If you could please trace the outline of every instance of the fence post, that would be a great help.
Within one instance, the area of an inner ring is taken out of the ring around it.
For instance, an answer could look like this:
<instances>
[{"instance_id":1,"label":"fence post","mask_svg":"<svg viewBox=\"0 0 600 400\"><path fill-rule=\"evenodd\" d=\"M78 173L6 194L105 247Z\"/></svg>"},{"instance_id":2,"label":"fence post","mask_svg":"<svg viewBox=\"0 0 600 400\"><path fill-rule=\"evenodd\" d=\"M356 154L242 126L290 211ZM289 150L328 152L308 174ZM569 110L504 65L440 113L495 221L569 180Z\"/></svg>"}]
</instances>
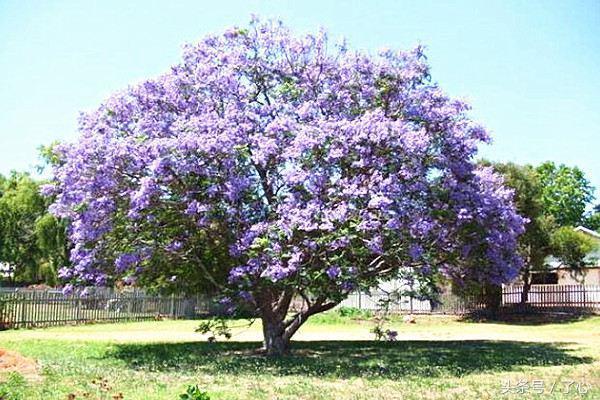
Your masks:
<instances>
[{"instance_id":1,"label":"fence post","mask_svg":"<svg viewBox=\"0 0 600 400\"><path fill-rule=\"evenodd\" d=\"M21 293L21 296L19 296L21 299L20 303L21 305L21 320L20 322L22 326L25 326L26 324L27 319L26 304L27 306L26 299L24 293ZM19 327L18 325L17 323L17 327Z\"/></svg>"},{"instance_id":2,"label":"fence post","mask_svg":"<svg viewBox=\"0 0 600 400\"><path fill-rule=\"evenodd\" d=\"M175 294L172 294L171 297L171 305L170 316L171 318L175 318Z\"/></svg>"},{"instance_id":3,"label":"fence post","mask_svg":"<svg viewBox=\"0 0 600 400\"><path fill-rule=\"evenodd\" d=\"M362 309L362 303L361 292L359 289L358 294L358 308L361 309Z\"/></svg>"},{"instance_id":4,"label":"fence post","mask_svg":"<svg viewBox=\"0 0 600 400\"><path fill-rule=\"evenodd\" d=\"M76 318L77 322L80 322L81 320L81 315L80 317L81 309L81 305L80 298L81 297L77 296L76 305Z\"/></svg>"}]
</instances>

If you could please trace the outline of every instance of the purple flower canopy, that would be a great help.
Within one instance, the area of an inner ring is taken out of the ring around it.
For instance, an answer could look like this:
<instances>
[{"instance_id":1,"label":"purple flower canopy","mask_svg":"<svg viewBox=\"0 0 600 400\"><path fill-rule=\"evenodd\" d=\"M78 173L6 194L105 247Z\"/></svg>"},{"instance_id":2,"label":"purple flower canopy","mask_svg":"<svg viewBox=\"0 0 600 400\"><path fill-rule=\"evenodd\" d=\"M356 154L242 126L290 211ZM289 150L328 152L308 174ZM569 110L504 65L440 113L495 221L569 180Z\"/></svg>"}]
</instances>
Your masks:
<instances>
[{"instance_id":1,"label":"purple flower canopy","mask_svg":"<svg viewBox=\"0 0 600 400\"><path fill-rule=\"evenodd\" d=\"M44 191L57 196L52 212L69 219L73 267L60 273L78 284L101 284L119 278L131 281L153 269L159 260L194 264L195 249L208 243L226 246L230 259L228 285L249 294L267 285L281 285L325 293L338 293L394 275L399 268L412 267L416 274L442 273L451 279L503 282L515 277L521 264L515 247L524 222L512 205L512 194L490 169L478 169L474 162L478 144L489 140L487 132L467 117L468 105L448 97L432 82L421 47L407 52L387 51L374 55L348 50L345 44L330 44L325 33L296 37L279 23L254 21L248 29L233 29L185 47L182 61L165 74L114 95L93 112L81 116L79 141L58 147L63 163L55 168L55 186ZM177 274L165 270L166 278Z\"/></svg>"}]
</instances>

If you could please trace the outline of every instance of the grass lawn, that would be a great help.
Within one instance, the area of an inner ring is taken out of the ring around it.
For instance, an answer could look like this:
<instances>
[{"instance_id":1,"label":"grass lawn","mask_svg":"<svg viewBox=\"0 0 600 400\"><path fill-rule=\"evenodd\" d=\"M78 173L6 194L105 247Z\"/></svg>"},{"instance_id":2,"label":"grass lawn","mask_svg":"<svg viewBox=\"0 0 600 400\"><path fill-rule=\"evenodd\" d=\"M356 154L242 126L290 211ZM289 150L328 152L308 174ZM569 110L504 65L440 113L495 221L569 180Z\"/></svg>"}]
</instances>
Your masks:
<instances>
[{"instance_id":1,"label":"grass lawn","mask_svg":"<svg viewBox=\"0 0 600 400\"><path fill-rule=\"evenodd\" d=\"M499 323L462 322L453 317L417 317L417 324L391 323L399 333L398 342L375 342L371 333L372 323L331 314L316 317L300 330L293 345L293 355L282 359L271 359L255 354L260 338L260 326L234 329L234 336L230 342L208 343L205 337L193 332L198 321L170 321L110 324L0 332L0 347L20 352L39 361L42 375L36 380L26 380L17 375L4 376L0 388L0 400L102 399L119 400L176 399L191 384L197 384L214 399L515 399L533 398L554 399L600 399L600 317L550 323L533 322ZM530 387L520 395L515 388L520 379ZM502 387L509 380L512 394L502 394ZM578 385L580 390L588 389L587 394L577 394Z\"/></svg>"}]
</instances>

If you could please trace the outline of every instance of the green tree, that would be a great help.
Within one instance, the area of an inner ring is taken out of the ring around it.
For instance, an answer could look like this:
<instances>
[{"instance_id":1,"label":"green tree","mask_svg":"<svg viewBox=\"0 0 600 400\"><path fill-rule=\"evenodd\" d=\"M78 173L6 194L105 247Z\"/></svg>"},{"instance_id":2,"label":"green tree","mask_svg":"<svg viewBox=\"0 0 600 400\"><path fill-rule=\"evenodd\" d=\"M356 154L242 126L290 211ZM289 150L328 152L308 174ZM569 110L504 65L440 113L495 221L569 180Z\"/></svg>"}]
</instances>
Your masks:
<instances>
[{"instance_id":1,"label":"green tree","mask_svg":"<svg viewBox=\"0 0 600 400\"><path fill-rule=\"evenodd\" d=\"M538 174L542 185L542 195L541 199L545 212L554 217L556 223L560 226L576 226L584 223L586 209L589 204L594 198L594 189L586 178L583 172L577 167L569 167L562 164L557 166L552 162L546 162L535 168Z\"/></svg>"},{"instance_id":2,"label":"green tree","mask_svg":"<svg viewBox=\"0 0 600 400\"><path fill-rule=\"evenodd\" d=\"M600 232L600 204L599 204L594 207L594 208L592 212L586 217L584 224L584 226L595 231Z\"/></svg>"},{"instance_id":3,"label":"green tree","mask_svg":"<svg viewBox=\"0 0 600 400\"><path fill-rule=\"evenodd\" d=\"M570 267L573 272L579 272L586 264L586 258L597 246L596 242L588 236L569 227L560 227L553 232L551 239L551 247L554 253L560 255L560 260Z\"/></svg>"},{"instance_id":4,"label":"green tree","mask_svg":"<svg viewBox=\"0 0 600 400\"><path fill-rule=\"evenodd\" d=\"M23 284L32 283L42 283L55 284L57 279L57 268L66 262L67 257L66 236L66 230L64 222L58 220L47 211L50 200L40 194L40 183L31 178L30 174L14 172L7 177L0 177L0 262L8 264L12 267L11 283Z\"/></svg>"},{"instance_id":5,"label":"green tree","mask_svg":"<svg viewBox=\"0 0 600 400\"><path fill-rule=\"evenodd\" d=\"M525 263L521 271L521 278L524 284L520 303L527 303L531 284L532 273L548 270L547 260L551 255L567 266L575 273L584 265L584 257L593 250L594 243L582 233L574 231L572 226L563 226L565 222L578 223L582 218L588 200L591 196L591 190L585 178L577 168L559 167L560 172L556 172L557 168L548 162L536 168L530 165L519 165L512 163L497 163L493 164L495 170L503 175L507 186L515 191L515 204L519 213L528 219L525 233L519 238L519 250ZM571 201L567 197L567 193L587 193ZM557 219L562 215L570 215L569 218ZM550 183L549 175L555 176ZM552 203L549 199L554 199L557 203ZM550 191L548 185L553 186ZM489 161L483 163L489 165Z\"/></svg>"}]
</instances>

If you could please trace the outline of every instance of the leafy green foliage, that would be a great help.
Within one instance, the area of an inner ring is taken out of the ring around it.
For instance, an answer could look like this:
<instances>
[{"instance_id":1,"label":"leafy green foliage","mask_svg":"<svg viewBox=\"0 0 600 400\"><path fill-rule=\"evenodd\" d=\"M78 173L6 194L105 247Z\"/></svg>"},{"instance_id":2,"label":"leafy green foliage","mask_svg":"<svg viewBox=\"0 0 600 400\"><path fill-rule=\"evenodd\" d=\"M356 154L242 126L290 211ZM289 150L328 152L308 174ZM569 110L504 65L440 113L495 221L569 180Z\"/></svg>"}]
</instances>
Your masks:
<instances>
[{"instance_id":1,"label":"leafy green foliage","mask_svg":"<svg viewBox=\"0 0 600 400\"><path fill-rule=\"evenodd\" d=\"M341 317L347 317L355 319L367 319L372 317L372 311L365 309L360 309L360 308L341 306L337 311Z\"/></svg>"},{"instance_id":2,"label":"leafy green foliage","mask_svg":"<svg viewBox=\"0 0 600 400\"><path fill-rule=\"evenodd\" d=\"M228 340L232 337L231 330L226 319L220 317L216 317L201 322L196 331L202 334L210 334L207 341L212 342L216 341L217 337L222 337Z\"/></svg>"},{"instance_id":3,"label":"leafy green foliage","mask_svg":"<svg viewBox=\"0 0 600 400\"><path fill-rule=\"evenodd\" d=\"M590 229L600 232L600 207L598 206L597 206L594 212L587 216L583 226L585 226Z\"/></svg>"},{"instance_id":4,"label":"leafy green foliage","mask_svg":"<svg viewBox=\"0 0 600 400\"><path fill-rule=\"evenodd\" d=\"M180 400L210 400L210 397L208 393L201 390L198 386L199 385L191 385L187 388L186 392L180 395Z\"/></svg>"},{"instance_id":5,"label":"leafy green foliage","mask_svg":"<svg viewBox=\"0 0 600 400\"><path fill-rule=\"evenodd\" d=\"M527 218L526 231L519 239L519 250L525 262L520 274L525 283L529 283L532 273L546 270L548 257L553 256L574 270L584 267L586 255L593 250L593 242L583 234L574 231L573 227L584 220L586 207L593 198L593 189L581 171L576 167L556 166L551 162L547 162L537 167L507 163L493 163L494 169L503 175L506 185L514 190L515 194L514 200L519 214ZM493 164L484 160L483 164Z\"/></svg>"},{"instance_id":6,"label":"leafy green foliage","mask_svg":"<svg viewBox=\"0 0 600 400\"><path fill-rule=\"evenodd\" d=\"M371 331L374 335L375 336L375 340L380 341L386 340L389 341L395 341L398 335L397 331L389 329L383 329L381 326L377 325Z\"/></svg>"},{"instance_id":7,"label":"leafy green foliage","mask_svg":"<svg viewBox=\"0 0 600 400\"><path fill-rule=\"evenodd\" d=\"M519 246L527 268L528 264L533 269L542 269L546 258L550 253L550 236L556 225L553 216L548 214L543 198L543 185L537 170L528 164L523 166L512 163L496 163L493 168L503 175L506 185L515 191L514 199L518 212L529 220L526 226L526 230L519 240Z\"/></svg>"},{"instance_id":8,"label":"leafy green foliage","mask_svg":"<svg viewBox=\"0 0 600 400\"><path fill-rule=\"evenodd\" d=\"M597 241L582 233L574 230L569 227L562 227L553 232L551 239L551 246L553 250L553 253L559 255L561 260L571 268L577 270L585 266L588 261L585 257L599 247Z\"/></svg>"},{"instance_id":9,"label":"leafy green foliage","mask_svg":"<svg viewBox=\"0 0 600 400\"><path fill-rule=\"evenodd\" d=\"M12 282L19 284L43 282L49 284L55 284L57 279L57 269L67 262L67 250L66 227L64 222L49 214L47 210L50 200L40 194L41 183L31 178L28 174L13 172L8 178L0 177L0 262L10 265L13 270Z\"/></svg>"},{"instance_id":10,"label":"leafy green foliage","mask_svg":"<svg viewBox=\"0 0 600 400\"><path fill-rule=\"evenodd\" d=\"M583 172L577 167L569 167L562 164L558 166L551 162L545 162L536 168L541 183L542 195L541 200L545 210L548 214L553 216L557 224L561 226L577 226L584 222L585 211L587 206L594 198L593 193L594 189L586 178Z\"/></svg>"},{"instance_id":11,"label":"leafy green foliage","mask_svg":"<svg viewBox=\"0 0 600 400\"><path fill-rule=\"evenodd\" d=\"M370 310L359 309L352 307L347 307L343 306L311 317L311 323L319 325L329 325L342 324L351 321L364 321L371 320L374 316L374 312Z\"/></svg>"},{"instance_id":12,"label":"leafy green foliage","mask_svg":"<svg viewBox=\"0 0 600 400\"><path fill-rule=\"evenodd\" d=\"M17 373L14 372L9 374L5 381L0 382L0 400L20 400L24 398L23 394L27 383L24 377Z\"/></svg>"}]
</instances>

